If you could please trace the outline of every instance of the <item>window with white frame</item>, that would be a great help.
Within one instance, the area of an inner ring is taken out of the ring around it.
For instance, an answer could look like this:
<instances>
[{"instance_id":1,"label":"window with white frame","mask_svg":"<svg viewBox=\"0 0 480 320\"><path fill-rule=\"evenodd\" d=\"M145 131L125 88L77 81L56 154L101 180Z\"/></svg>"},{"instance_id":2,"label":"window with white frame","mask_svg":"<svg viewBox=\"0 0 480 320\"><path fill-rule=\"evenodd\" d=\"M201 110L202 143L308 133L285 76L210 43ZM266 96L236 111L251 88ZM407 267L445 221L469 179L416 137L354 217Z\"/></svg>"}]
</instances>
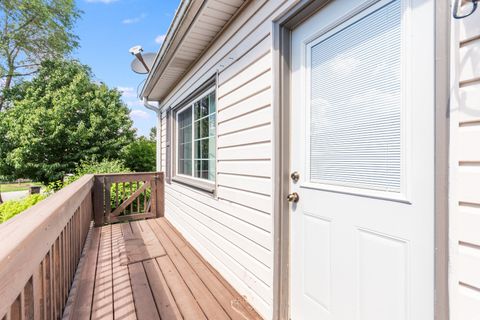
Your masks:
<instances>
[{"instance_id":1,"label":"window with white frame","mask_svg":"<svg viewBox=\"0 0 480 320\"><path fill-rule=\"evenodd\" d=\"M181 109L176 113L177 133L176 146L177 150L176 173L179 176L188 177L210 181L214 182L216 171L216 102L214 89L211 89Z\"/></svg>"}]
</instances>

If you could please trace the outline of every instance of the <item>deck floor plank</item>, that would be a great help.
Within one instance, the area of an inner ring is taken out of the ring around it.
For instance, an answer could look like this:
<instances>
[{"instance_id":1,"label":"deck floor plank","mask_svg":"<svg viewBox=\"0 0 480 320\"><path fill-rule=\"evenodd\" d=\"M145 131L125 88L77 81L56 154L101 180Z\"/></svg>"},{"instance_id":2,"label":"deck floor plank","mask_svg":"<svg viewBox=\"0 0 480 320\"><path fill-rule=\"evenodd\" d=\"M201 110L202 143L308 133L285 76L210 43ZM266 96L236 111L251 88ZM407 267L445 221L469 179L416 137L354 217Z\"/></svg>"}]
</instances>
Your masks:
<instances>
[{"instance_id":1,"label":"deck floor plank","mask_svg":"<svg viewBox=\"0 0 480 320\"><path fill-rule=\"evenodd\" d=\"M198 320L207 319L200 307L176 268L168 256L164 256L156 259L157 262L165 277L166 282L171 292L184 319Z\"/></svg>"},{"instance_id":2,"label":"deck floor plank","mask_svg":"<svg viewBox=\"0 0 480 320\"><path fill-rule=\"evenodd\" d=\"M125 244L127 263L129 264L155 258L166 254L163 247L149 226L142 221L136 221L134 222L126 223L121 226L124 233Z\"/></svg>"},{"instance_id":3,"label":"deck floor plank","mask_svg":"<svg viewBox=\"0 0 480 320\"><path fill-rule=\"evenodd\" d=\"M112 226L112 266L113 288L114 319L125 320L137 320L135 309L129 273L128 267L126 263L125 248L125 243L121 227L118 223Z\"/></svg>"},{"instance_id":4,"label":"deck floor plank","mask_svg":"<svg viewBox=\"0 0 480 320\"><path fill-rule=\"evenodd\" d=\"M140 320L211 319L256 320L261 318L251 307L212 266L207 263L203 258L165 218L160 218L116 224L92 229L92 238L87 249L82 269L77 272L80 282L76 293L72 298L72 309L67 319L105 319Z\"/></svg>"},{"instance_id":5,"label":"deck floor plank","mask_svg":"<svg viewBox=\"0 0 480 320\"><path fill-rule=\"evenodd\" d=\"M230 318L212 293L202 281L188 262L181 254L169 238L163 229L159 227L156 223L152 222L150 224L154 230L156 235L165 248L170 258L202 309L208 319L216 319L220 320L225 319L230 319Z\"/></svg>"},{"instance_id":6,"label":"deck floor plank","mask_svg":"<svg viewBox=\"0 0 480 320\"><path fill-rule=\"evenodd\" d=\"M161 319L167 319L172 320L183 319L173 296L167 284L162 272L157 264L156 260L152 259L143 262L144 269L145 269L157 308L160 314Z\"/></svg>"},{"instance_id":7,"label":"deck floor plank","mask_svg":"<svg viewBox=\"0 0 480 320\"><path fill-rule=\"evenodd\" d=\"M104 320L113 319L113 298L112 275L112 260L111 249L112 245L111 240L111 226L104 226L101 231L99 252L98 256L96 276L91 319L96 320Z\"/></svg>"},{"instance_id":8,"label":"deck floor plank","mask_svg":"<svg viewBox=\"0 0 480 320\"><path fill-rule=\"evenodd\" d=\"M150 287L145 271L141 262L137 262L128 265L129 272L130 276L136 312L139 319L160 320L160 319Z\"/></svg>"},{"instance_id":9,"label":"deck floor plank","mask_svg":"<svg viewBox=\"0 0 480 320\"><path fill-rule=\"evenodd\" d=\"M237 293L220 275L212 270L213 269L189 244L167 220L156 219L151 221L158 224L176 247L181 253L185 259L192 267L211 292L215 294L217 299L224 309L232 319L236 320L253 319L261 319L245 300L242 296Z\"/></svg>"}]
</instances>

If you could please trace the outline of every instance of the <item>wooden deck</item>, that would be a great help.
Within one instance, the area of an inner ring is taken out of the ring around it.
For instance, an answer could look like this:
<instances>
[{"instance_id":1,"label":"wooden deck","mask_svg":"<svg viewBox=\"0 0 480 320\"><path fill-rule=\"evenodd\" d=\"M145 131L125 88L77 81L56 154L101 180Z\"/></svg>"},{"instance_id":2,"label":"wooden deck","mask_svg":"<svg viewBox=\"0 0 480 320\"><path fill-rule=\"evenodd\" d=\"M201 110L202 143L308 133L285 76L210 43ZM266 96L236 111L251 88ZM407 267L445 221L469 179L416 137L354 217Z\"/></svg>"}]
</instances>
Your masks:
<instances>
[{"instance_id":1,"label":"wooden deck","mask_svg":"<svg viewBox=\"0 0 480 320\"><path fill-rule=\"evenodd\" d=\"M81 260L64 314L64 319L144 319L148 320L161 319L242 319L262 319L244 300L186 241L165 218L158 218L110 225L92 229Z\"/></svg>"}]
</instances>

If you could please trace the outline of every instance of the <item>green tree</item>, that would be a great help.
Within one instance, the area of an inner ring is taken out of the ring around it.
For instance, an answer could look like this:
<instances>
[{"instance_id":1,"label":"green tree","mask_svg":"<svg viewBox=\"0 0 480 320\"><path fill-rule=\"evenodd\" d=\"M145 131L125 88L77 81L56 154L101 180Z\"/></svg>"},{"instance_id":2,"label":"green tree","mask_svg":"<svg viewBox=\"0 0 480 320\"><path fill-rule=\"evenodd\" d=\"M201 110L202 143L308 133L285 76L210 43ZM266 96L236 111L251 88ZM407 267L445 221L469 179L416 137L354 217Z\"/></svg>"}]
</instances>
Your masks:
<instances>
[{"instance_id":1,"label":"green tree","mask_svg":"<svg viewBox=\"0 0 480 320\"><path fill-rule=\"evenodd\" d=\"M149 138L152 141L156 141L157 133L157 127L155 126L150 129Z\"/></svg>"},{"instance_id":2,"label":"green tree","mask_svg":"<svg viewBox=\"0 0 480 320\"><path fill-rule=\"evenodd\" d=\"M156 167L156 143L147 139L144 137L140 137L133 142L126 146L122 151L122 158L126 166L133 171L138 172L148 172L155 171Z\"/></svg>"},{"instance_id":3,"label":"green tree","mask_svg":"<svg viewBox=\"0 0 480 320\"><path fill-rule=\"evenodd\" d=\"M134 134L128 108L121 100L121 94L115 89L109 89L106 85L93 82L90 70L79 62L59 60L43 62L36 76L30 81L26 81L11 90L9 98L14 104L0 114L0 149L0 174L12 178L27 178L47 184L53 181L62 180L65 174L72 173L82 160L91 159L98 161L118 158L120 151L134 139Z\"/></svg>"},{"instance_id":4,"label":"green tree","mask_svg":"<svg viewBox=\"0 0 480 320\"><path fill-rule=\"evenodd\" d=\"M0 0L0 79L3 84L3 88L0 87L0 112L5 103L4 89L8 90L12 85L14 79L30 75L36 72L41 62L47 59L59 59L71 53L78 45L78 39L72 31L76 21L80 17L80 12L76 7L74 0Z\"/></svg>"}]
</instances>

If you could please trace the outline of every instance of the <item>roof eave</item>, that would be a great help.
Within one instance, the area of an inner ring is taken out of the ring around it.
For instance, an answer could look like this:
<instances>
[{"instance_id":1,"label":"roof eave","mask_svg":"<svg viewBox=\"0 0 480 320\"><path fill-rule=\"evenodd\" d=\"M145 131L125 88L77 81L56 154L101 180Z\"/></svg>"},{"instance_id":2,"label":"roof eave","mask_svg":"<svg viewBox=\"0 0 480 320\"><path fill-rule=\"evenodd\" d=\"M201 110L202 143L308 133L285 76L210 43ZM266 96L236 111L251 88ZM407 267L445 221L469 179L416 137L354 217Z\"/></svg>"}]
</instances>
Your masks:
<instances>
[{"instance_id":1,"label":"roof eave","mask_svg":"<svg viewBox=\"0 0 480 320\"><path fill-rule=\"evenodd\" d=\"M157 54L151 69L143 86L139 95L140 99L147 98L147 100L156 82L158 75L161 71L159 67L162 62L167 54L172 48L173 39L183 36L178 34L180 27L185 20L185 18L188 13L192 3L192 2L196 0L181 0L181 3L176 11L175 16L167 32L167 34L158 53Z\"/></svg>"}]
</instances>

